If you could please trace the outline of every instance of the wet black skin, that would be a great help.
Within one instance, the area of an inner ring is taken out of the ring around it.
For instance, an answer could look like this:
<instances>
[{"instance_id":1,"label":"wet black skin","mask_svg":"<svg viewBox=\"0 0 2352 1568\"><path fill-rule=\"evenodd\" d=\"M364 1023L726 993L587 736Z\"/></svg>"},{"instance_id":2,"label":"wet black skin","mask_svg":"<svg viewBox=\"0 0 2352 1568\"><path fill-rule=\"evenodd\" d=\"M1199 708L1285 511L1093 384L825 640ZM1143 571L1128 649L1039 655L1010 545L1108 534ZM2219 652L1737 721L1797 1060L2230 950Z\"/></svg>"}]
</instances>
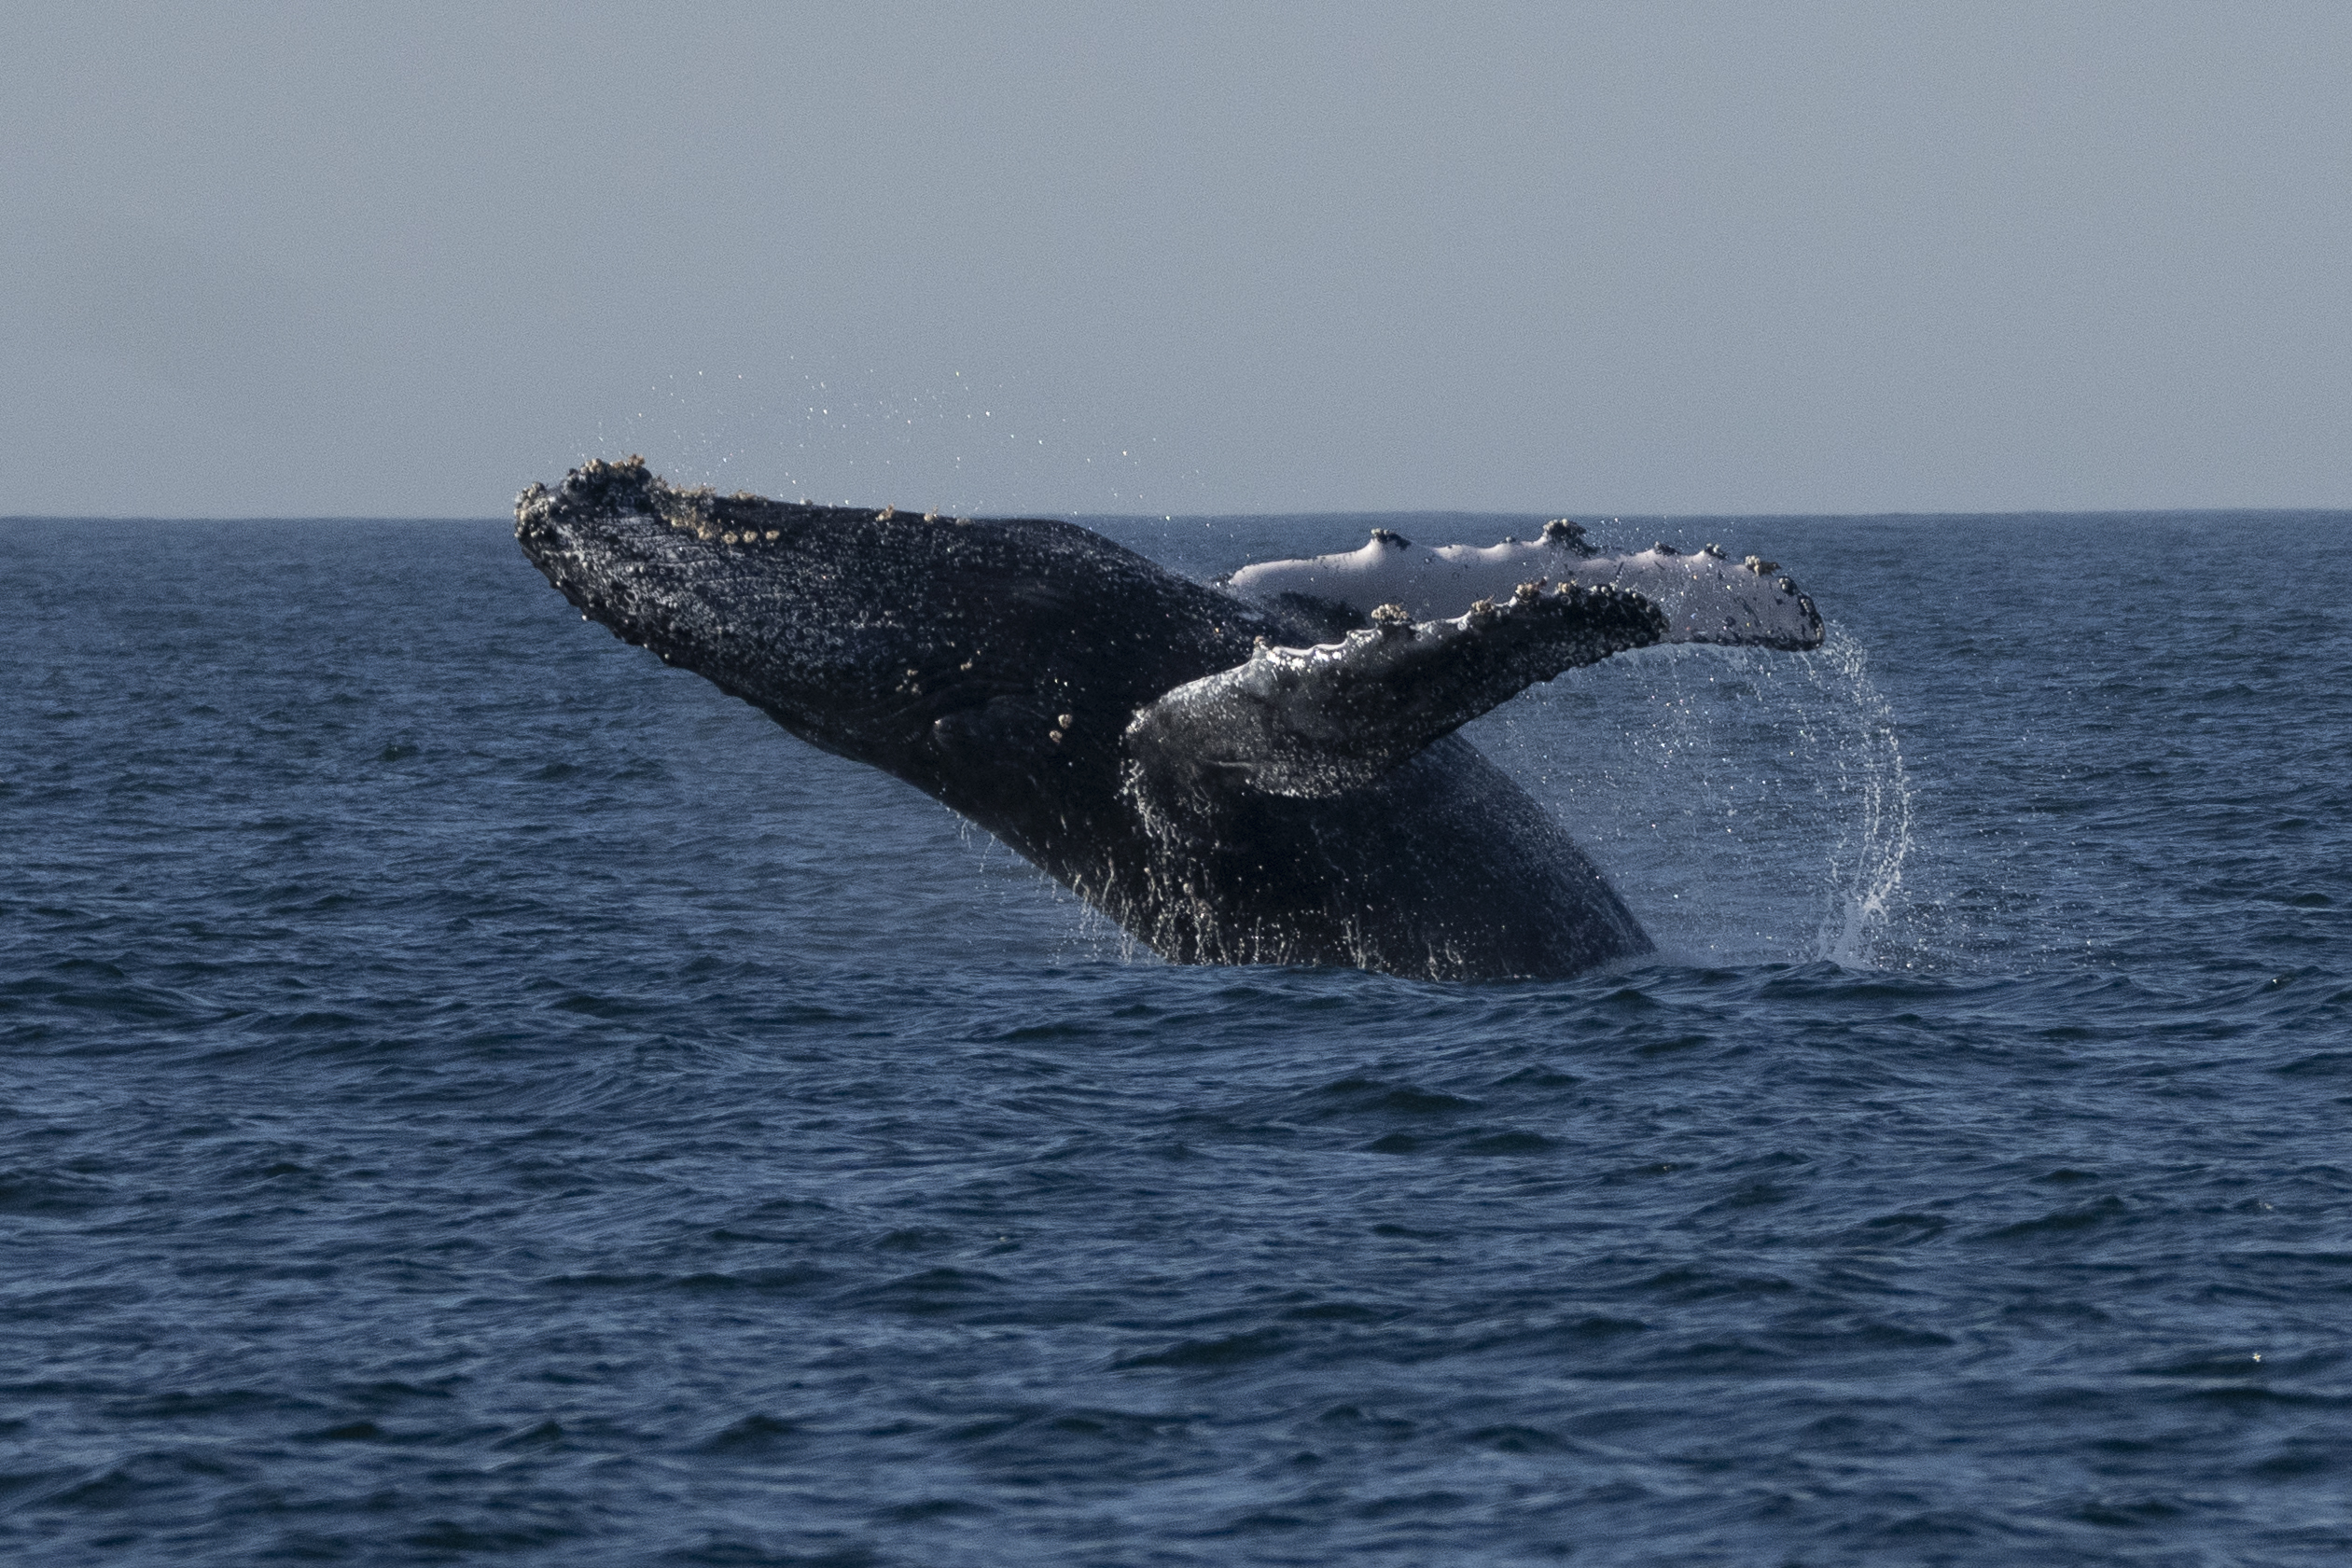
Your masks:
<instances>
[{"instance_id":1,"label":"wet black skin","mask_svg":"<svg viewBox=\"0 0 2352 1568\"><path fill-rule=\"evenodd\" d=\"M671 491L636 462L578 469L554 493L536 486L517 503L518 539L533 562L584 615L758 707L807 742L891 773L978 824L1172 961L1341 964L1432 979L1562 975L1649 950L1639 924L1547 812L1458 736L1442 739L1371 785L1321 799L1268 795L1243 784L1188 791L1181 800L1143 798L1121 737L1135 712L1173 687L1244 662L1260 636L1279 646L1327 641L1329 626L1187 580L1073 523L1030 520L967 521Z\"/></svg>"}]
</instances>

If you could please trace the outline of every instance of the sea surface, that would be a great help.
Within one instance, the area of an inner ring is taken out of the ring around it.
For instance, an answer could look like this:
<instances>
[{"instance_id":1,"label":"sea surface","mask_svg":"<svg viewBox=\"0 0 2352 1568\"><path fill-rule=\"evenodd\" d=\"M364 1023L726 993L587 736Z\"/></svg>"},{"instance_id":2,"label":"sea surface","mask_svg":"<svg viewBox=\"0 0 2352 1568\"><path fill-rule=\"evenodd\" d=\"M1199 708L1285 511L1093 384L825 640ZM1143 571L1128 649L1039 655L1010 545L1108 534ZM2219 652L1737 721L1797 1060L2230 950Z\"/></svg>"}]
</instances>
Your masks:
<instances>
[{"instance_id":1,"label":"sea surface","mask_svg":"<svg viewBox=\"0 0 2352 1568\"><path fill-rule=\"evenodd\" d=\"M1471 733L1569 822L1660 940L1657 958L1565 982L1437 985L1346 971L1170 967L905 785L798 743L745 705L578 620L493 521L0 521L0 1559L12 1563L1082 1564L2342 1564L2352 1540L2352 515L2264 514L1595 520L1607 544L1717 541L1782 562L1832 622L1819 654L1649 649L1530 691ZM1357 542L1374 520L1428 544L1531 533L1538 518L1113 520L1106 530L1190 573Z\"/></svg>"}]
</instances>

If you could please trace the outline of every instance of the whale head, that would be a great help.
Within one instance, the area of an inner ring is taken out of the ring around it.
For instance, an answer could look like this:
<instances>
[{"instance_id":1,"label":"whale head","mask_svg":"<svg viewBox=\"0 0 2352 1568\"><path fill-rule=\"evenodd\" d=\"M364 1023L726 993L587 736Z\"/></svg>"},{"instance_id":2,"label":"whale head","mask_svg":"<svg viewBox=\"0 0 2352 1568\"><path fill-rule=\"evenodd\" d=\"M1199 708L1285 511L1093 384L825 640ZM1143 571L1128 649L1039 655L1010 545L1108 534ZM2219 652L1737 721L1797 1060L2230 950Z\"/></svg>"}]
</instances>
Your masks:
<instances>
[{"instance_id":1,"label":"whale head","mask_svg":"<svg viewBox=\"0 0 2352 1568\"><path fill-rule=\"evenodd\" d=\"M745 699L818 747L884 769L983 819L996 796L1041 789L1120 733L1134 709L1171 687L1247 658L1254 637L1278 628L1261 611L1174 575L1079 526L1042 520L977 521L899 511L823 506L671 487L633 459L583 464L554 489L534 484L516 502L517 537L529 558L587 618Z\"/></svg>"}]
</instances>

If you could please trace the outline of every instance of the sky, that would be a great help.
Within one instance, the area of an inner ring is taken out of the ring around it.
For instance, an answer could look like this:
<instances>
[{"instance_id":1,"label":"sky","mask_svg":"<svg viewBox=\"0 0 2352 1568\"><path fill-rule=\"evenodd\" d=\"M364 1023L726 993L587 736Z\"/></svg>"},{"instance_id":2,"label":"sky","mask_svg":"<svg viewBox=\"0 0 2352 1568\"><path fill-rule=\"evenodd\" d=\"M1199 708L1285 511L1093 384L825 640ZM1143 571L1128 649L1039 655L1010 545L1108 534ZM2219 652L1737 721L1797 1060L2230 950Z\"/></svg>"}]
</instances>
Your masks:
<instances>
[{"instance_id":1,"label":"sky","mask_svg":"<svg viewBox=\"0 0 2352 1568\"><path fill-rule=\"evenodd\" d=\"M672 479L788 496L1005 514L1467 509L1578 515L2352 506L2352 4L2230 4L1079 5L54 5L11 0L0 32L0 514L488 517L588 456L640 453Z\"/></svg>"}]
</instances>

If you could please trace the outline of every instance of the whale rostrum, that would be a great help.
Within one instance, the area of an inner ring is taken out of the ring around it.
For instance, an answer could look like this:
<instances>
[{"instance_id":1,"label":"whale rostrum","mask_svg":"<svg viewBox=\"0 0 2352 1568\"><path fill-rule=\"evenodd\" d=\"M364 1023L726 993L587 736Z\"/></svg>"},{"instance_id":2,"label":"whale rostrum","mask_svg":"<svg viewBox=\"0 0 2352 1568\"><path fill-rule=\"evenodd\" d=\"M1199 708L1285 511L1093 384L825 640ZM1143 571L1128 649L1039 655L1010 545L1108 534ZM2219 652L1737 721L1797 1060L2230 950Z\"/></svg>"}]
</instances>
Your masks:
<instances>
[{"instance_id":1,"label":"whale rostrum","mask_svg":"<svg viewBox=\"0 0 2352 1568\"><path fill-rule=\"evenodd\" d=\"M1671 640L1812 648L1823 632L1815 606L1769 563L1663 549L1603 558L1567 523L1529 543L1421 550L1385 530L1358 552L1246 567L1218 586L1191 581L1073 523L816 506L669 486L636 460L586 463L552 490L535 483L516 502L517 538L536 567L588 617L753 704L807 742L887 771L977 823L1164 957L1177 962L1345 964L1429 979L1561 976L1649 950L1641 927L1557 821L1454 731L1530 685L1624 651Z\"/></svg>"}]
</instances>

